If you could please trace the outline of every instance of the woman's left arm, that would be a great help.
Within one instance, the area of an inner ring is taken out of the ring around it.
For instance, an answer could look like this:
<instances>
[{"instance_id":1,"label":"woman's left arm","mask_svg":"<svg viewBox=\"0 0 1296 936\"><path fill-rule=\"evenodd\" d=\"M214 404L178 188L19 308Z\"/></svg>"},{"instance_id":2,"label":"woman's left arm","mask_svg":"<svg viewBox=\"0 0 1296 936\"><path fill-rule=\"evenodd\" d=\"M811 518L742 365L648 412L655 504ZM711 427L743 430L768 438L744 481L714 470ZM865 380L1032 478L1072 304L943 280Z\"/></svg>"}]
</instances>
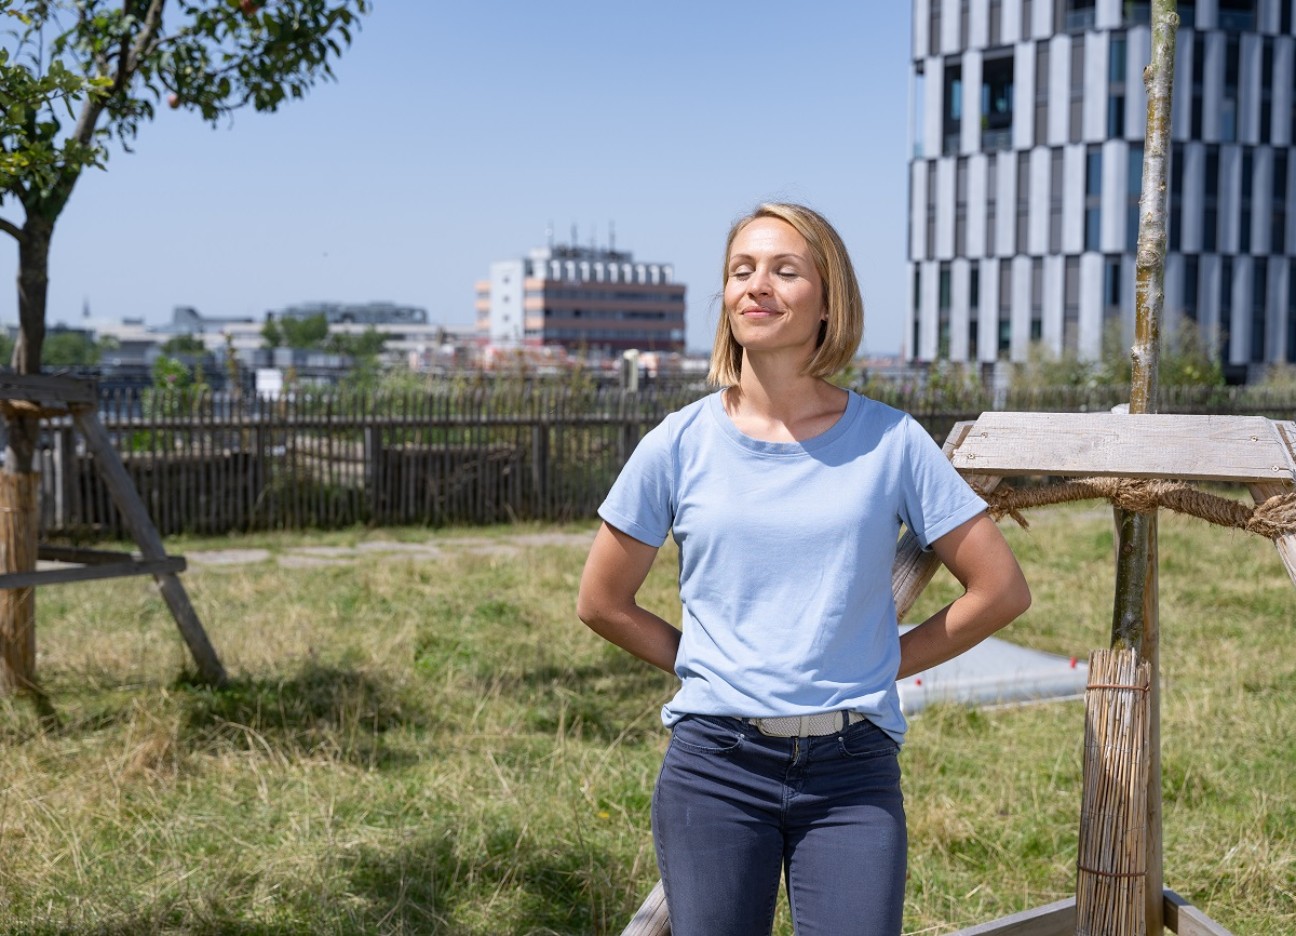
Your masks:
<instances>
[{"instance_id":1,"label":"woman's left arm","mask_svg":"<svg viewBox=\"0 0 1296 936\"><path fill-rule=\"evenodd\" d=\"M968 650L1022 614L1030 606L1030 591L1016 558L993 520L983 513L965 522L931 543L933 550L964 588L963 594L901 637L901 662L897 678L903 678L931 668Z\"/></svg>"}]
</instances>

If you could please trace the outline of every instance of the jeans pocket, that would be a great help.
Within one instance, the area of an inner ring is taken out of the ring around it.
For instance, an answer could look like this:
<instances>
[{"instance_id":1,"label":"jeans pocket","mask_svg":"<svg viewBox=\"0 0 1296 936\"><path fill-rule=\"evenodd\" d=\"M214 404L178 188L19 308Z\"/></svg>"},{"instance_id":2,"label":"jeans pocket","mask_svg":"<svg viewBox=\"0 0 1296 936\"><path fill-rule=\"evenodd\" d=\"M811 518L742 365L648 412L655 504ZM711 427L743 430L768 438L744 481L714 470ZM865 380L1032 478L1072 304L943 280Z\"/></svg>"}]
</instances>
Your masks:
<instances>
[{"instance_id":1,"label":"jeans pocket","mask_svg":"<svg viewBox=\"0 0 1296 936\"><path fill-rule=\"evenodd\" d=\"M841 733L837 739L840 752L844 757L861 759L894 755L898 754L899 746L891 736L872 723L865 721L852 726Z\"/></svg>"},{"instance_id":2,"label":"jeans pocket","mask_svg":"<svg viewBox=\"0 0 1296 936\"><path fill-rule=\"evenodd\" d=\"M742 732L718 719L713 719L702 716L686 716L673 727L670 745L688 751L701 754L724 755L735 753L741 749L745 738Z\"/></svg>"}]
</instances>

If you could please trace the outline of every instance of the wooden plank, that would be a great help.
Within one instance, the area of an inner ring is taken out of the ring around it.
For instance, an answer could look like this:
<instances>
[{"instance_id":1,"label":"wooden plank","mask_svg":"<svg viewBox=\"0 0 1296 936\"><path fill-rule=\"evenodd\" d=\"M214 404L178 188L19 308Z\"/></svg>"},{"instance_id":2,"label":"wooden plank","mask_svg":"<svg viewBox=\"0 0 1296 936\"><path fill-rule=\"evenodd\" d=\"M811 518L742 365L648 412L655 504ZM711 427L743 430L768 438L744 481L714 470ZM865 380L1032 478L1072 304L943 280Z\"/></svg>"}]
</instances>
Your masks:
<instances>
[{"instance_id":1,"label":"wooden plank","mask_svg":"<svg viewBox=\"0 0 1296 936\"><path fill-rule=\"evenodd\" d=\"M1001 919L959 930L950 936L1074 936L1076 921L1076 900L1072 897L1041 907L1021 912Z\"/></svg>"},{"instance_id":2,"label":"wooden plank","mask_svg":"<svg viewBox=\"0 0 1296 936\"><path fill-rule=\"evenodd\" d=\"M137 557L130 553L116 551L64 546L49 544L40 544L37 558L42 560L91 565L112 564L125 561L137 561ZM187 567L183 556L165 556L169 560L173 560L178 563L178 572Z\"/></svg>"},{"instance_id":3,"label":"wooden plank","mask_svg":"<svg viewBox=\"0 0 1296 936\"><path fill-rule=\"evenodd\" d=\"M663 884L659 880L623 932L621 936L670 936L671 930L666 905Z\"/></svg>"},{"instance_id":4,"label":"wooden plank","mask_svg":"<svg viewBox=\"0 0 1296 936\"><path fill-rule=\"evenodd\" d=\"M1223 481L1240 483L1269 482L1296 483L1296 465L1271 420L1262 417L1098 414L987 413L979 417L953 457L953 463L962 472L1005 475L1044 474L1064 476L1109 476Z\"/></svg>"},{"instance_id":5,"label":"wooden plank","mask_svg":"<svg viewBox=\"0 0 1296 936\"><path fill-rule=\"evenodd\" d=\"M26 375L7 373L0 375L0 399L11 400L24 400L34 402L56 402L92 405L96 402L95 382L90 379L51 375Z\"/></svg>"},{"instance_id":6,"label":"wooden plank","mask_svg":"<svg viewBox=\"0 0 1296 936\"><path fill-rule=\"evenodd\" d=\"M1166 888L1163 892L1164 896L1164 918L1166 927L1179 936L1232 936L1229 930L1212 920L1171 889Z\"/></svg>"},{"instance_id":7,"label":"wooden plank","mask_svg":"<svg viewBox=\"0 0 1296 936\"><path fill-rule=\"evenodd\" d=\"M157 575L178 573L185 568L185 560L181 557L169 557L156 560L136 560L114 563L104 563L53 569L39 569L28 572L0 574L0 589L11 589L148 574Z\"/></svg>"}]
</instances>

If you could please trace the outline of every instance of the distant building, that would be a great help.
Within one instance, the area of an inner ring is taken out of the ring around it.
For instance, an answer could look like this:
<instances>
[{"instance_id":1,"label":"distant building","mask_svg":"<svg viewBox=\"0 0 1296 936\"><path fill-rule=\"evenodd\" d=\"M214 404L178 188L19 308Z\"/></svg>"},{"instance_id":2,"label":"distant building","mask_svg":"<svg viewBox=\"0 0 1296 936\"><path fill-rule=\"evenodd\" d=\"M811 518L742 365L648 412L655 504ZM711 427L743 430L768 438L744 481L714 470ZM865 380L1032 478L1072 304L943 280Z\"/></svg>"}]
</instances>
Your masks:
<instances>
[{"instance_id":1,"label":"distant building","mask_svg":"<svg viewBox=\"0 0 1296 936\"><path fill-rule=\"evenodd\" d=\"M500 347L555 346L605 357L619 357L623 350L683 352L685 345L685 285L673 282L673 269L669 264L636 262L630 252L588 247L555 245L531 250L525 258L492 262L489 279L476 283L477 334L481 342Z\"/></svg>"},{"instance_id":2,"label":"distant building","mask_svg":"<svg viewBox=\"0 0 1296 936\"><path fill-rule=\"evenodd\" d=\"M389 302L349 303L323 302L308 302L288 306L280 310L267 311L267 319L278 318L294 318L303 319L322 315L329 325L417 325L426 324L428 320L427 311L421 307L397 305Z\"/></svg>"},{"instance_id":3,"label":"distant building","mask_svg":"<svg viewBox=\"0 0 1296 936\"><path fill-rule=\"evenodd\" d=\"M911 76L914 107L909 219L911 284L903 353L909 361L1023 361L1032 343L1090 360L1099 357L1104 331L1118 326L1130 337L1135 305L1135 260L1146 114L1142 72L1150 57L1150 2L1136 0L915 0ZM1227 375L1235 381L1256 375L1272 364L1296 361L1296 41L1292 0L1180 0L1169 170L1165 332L1191 321L1216 348Z\"/></svg>"}]
</instances>

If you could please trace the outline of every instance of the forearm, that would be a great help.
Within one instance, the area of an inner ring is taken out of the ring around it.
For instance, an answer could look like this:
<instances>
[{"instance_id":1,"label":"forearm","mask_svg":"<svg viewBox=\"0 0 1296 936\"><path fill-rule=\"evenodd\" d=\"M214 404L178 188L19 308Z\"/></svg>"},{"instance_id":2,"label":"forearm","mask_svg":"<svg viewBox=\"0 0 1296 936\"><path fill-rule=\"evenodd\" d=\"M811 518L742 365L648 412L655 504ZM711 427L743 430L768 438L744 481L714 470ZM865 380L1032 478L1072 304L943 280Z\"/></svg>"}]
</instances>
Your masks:
<instances>
[{"instance_id":1,"label":"forearm","mask_svg":"<svg viewBox=\"0 0 1296 936\"><path fill-rule=\"evenodd\" d=\"M681 635L680 631L658 616L636 604L625 608L600 610L582 610L579 616L590 629L615 645L668 673L673 673Z\"/></svg>"},{"instance_id":2,"label":"forearm","mask_svg":"<svg viewBox=\"0 0 1296 936\"><path fill-rule=\"evenodd\" d=\"M1021 613L1020 602L999 596L966 592L958 598L900 637L901 661L897 678L902 679L931 668L965 652L1009 623Z\"/></svg>"}]
</instances>

